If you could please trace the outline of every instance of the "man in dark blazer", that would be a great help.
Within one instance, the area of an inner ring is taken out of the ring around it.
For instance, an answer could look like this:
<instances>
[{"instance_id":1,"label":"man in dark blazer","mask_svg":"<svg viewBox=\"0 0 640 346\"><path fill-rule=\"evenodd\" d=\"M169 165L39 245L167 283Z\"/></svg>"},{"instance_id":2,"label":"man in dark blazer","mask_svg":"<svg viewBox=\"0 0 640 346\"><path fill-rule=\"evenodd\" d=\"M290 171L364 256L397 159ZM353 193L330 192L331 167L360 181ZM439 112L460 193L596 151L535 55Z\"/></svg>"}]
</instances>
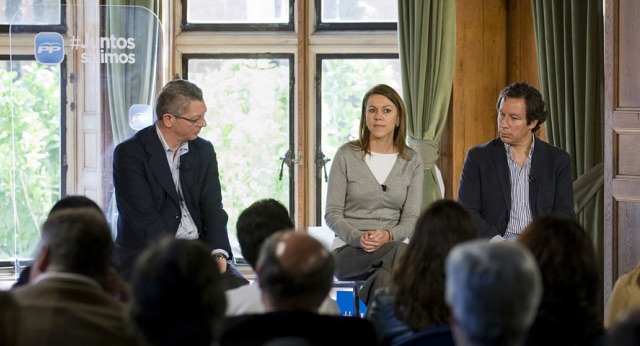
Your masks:
<instances>
[{"instance_id":1,"label":"man in dark blazer","mask_svg":"<svg viewBox=\"0 0 640 346\"><path fill-rule=\"evenodd\" d=\"M221 346L239 345L262 345L270 341L276 344L275 340L296 339L300 344L313 345L373 345L377 343L373 326L368 320L350 317L318 315L318 309L332 287L334 267L334 260L331 254L320 242L308 235L298 232L286 231L273 234L262 245L257 263L256 272L266 310L265 314L244 315L228 318L220 342Z\"/></svg>"},{"instance_id":2,"label":"man in dark blazer","mask_svg":"<svg viewBox=\"0 0 640 346\"><path fill-rule=\"evenodd\" d=\"M205 118L206 108L201 89L193 83L185 80L173 80L164 86L156 100L156 124L141 130L115 148L113 159L113 175L118 214L116 244L116 265L123 276L129 279L131 269L137 256L148 245L166 235L187 239L202 239L210 246L223 274L227 269L227 261L232 255L226 227L228 217L223 208L216 156L212 143L198 136L201 129L207 125Z\"/></svg>"},{"instance_id":3,"label":"man in dark blazer","mask_svg":"<svg viewBox=\"0 0 640 346\"><path fill-rule=\"evenodd\" d=\"M457 200L468 209L477 225L480 236L496 241L516 238L533 219L546 214L561 213L575 217L573 206L572 171L569 154L537 138L535 133L546 119L545 104L540 94L535 88L524 83L513 83L505 88L500 94L496 106L498 113L497 121L500 137L469 150L464 163Z\"/></svg>"}]
</instances>

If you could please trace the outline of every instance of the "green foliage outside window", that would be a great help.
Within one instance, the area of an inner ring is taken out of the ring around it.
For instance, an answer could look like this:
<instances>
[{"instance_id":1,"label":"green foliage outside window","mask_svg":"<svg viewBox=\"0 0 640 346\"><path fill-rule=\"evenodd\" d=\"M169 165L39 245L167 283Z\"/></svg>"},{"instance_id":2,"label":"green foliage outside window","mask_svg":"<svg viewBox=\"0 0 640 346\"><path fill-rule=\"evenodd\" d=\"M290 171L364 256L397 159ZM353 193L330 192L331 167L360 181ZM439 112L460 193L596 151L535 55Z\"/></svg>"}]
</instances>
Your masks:
<instances>
[{"instance_id":1,"label":"green foliage outside window","mask_svg":"<svg viewBox=\"0 0 640 346\"><path fill-rule=\"evenodd\" d=\"M0 65L0 144L0 221L0 260L33 258L39 237L39 228L51 207L60 197L61 178L60 169L60 125L60 73L59 66L45 66L32 61L14 61L12 70L8 61Z\"/></svg>"},{"instance_id":2,"label":"green foliage outside window","mask_svg":"<svg viewBox=\"0 0 640 346\"><path fill-rule=\"evenodd\" d=\"M236 219L242 211L257 200L265 198L275 198L289 209L289 174L285 164L282 179L279 179L281 164L280 157L286 153L289 147L289 60L285 59L195 59L189 60L189 79L201 87L208 110L206 117L208 125L199 134L212 142L216 150L222 189L223 203L226 211L229 215L228 227L230 240L235 253L240 254L235 234Z\"/></svg>"}]
</instances>

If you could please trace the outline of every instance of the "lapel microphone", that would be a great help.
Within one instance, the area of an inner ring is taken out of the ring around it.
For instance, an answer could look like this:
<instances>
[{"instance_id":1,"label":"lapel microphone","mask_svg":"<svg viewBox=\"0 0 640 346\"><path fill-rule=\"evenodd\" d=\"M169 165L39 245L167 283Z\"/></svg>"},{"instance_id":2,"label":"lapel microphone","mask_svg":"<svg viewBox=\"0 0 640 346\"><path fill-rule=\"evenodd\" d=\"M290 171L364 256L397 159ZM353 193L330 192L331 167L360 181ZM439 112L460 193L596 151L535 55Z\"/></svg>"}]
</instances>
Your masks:
<instances>
[{"instance_id":1,"label":"lapel microphone","mask_svg":"<svg viewBox=\"0 0 640 346\"><path fill-rule=\"evenodd\" d=\"M528 181L531 182L535 181L534 177L530 175L529 174Z\"/></svg>"},{"instance_id":2,"label":"lapel microphone","mask_svg":"<svg viewBox=\"0 0 640 346\"><path fill-rule=\"evenodd\" d=\"M381 187L384 193L385 192L387 191L387 185L383 184L382 183Z\"/></svg>"}]
</instances>

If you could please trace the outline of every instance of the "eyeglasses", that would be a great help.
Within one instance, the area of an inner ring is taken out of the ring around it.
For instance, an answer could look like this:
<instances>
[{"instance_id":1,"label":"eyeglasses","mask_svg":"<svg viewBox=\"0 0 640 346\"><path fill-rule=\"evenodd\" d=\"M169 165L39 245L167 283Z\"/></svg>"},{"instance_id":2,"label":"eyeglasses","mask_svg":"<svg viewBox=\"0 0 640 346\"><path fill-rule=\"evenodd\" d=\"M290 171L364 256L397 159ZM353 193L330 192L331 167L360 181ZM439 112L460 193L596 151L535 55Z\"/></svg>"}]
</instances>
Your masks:
<instances>
[{"instance_id":1,"label":"eyeglasses","mask_svg":"<svg viewBox=\"0 0 640 346\"><path fill-rule=\"evenodd\" d=\"M186 121L187 121L193 125L196 126L203 127L204 125L204 116L200 117L197 119L191 119L181 116L173 114L172 115L176 118L182 119Z\"/></svg>"}]
</instances>

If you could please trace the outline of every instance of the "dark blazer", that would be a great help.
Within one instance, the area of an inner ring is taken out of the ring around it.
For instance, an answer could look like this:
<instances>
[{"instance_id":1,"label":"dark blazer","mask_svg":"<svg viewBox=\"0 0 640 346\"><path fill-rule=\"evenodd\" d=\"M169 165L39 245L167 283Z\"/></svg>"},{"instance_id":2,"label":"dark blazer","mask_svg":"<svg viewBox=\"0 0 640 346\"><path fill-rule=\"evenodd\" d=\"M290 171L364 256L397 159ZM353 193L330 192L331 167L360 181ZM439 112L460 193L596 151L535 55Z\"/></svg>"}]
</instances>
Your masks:
<instances>
[{"instance_id":1,"label":"dark blazer","mask_svg":"<svg viewBox=\"0 0 640 346\"><path fill-rule=\"evenodd\" d=\"M504 144L499 137L491 141L473 148L468 151L464 164L458 194L458 200L471 214L478 228L480 237L492 238L497 235L504 236L507 228L511 206L511 195L510 176ZM529 183L529 202L533 219L548 214L560 213L575 217L570 157L566 152L543 141L534 136L535 143L532 158Z\"/></svg>"},{"instance_id":2,"label":"dark blazer","mask_svg":"<svg viewBox=\"0 0 640 346\"><path fill-rule=\"evenodd\" d=\"M220 346L228 346L241 345L245 346L256 345L262 345L270 340L288 338L304 339L308 345L364 345L378 345L373 326L369 321L355 317L349 317L322 315L301 311L282 312L271 312L263 314L242 315L229 318L225 321L225 328L220 342Z\"/></svg>"},{"instance_id":3,"label":"dark blazer","mask_svg":"<svg viewBox=\"0 0 640 346\"><path fill-rule=\"evenodd\" d=\"M104 292L101 288L81 280L55 277L43 280L35 284L27 285L11 291L19 308L19 322L17 330L17 346L39 345L90 345L94 346L121 345L137 345L129 331L129 327L125 317L125 306Z\"/></svg>"},{"instance_id":4,"label":"dark blazer","mask_svg":"<svg viewBox=\"0 0 640 346\"><path fill-rule=\"evenodd\" d=\"M154 124L140 131L131 138L121 143L115 148L113 158L113 177L118 213L116 244L116 265L121 273L126 277L140 251L149 244L165 235L175 236L181 220L179 200L164 150ZM188 142L189 152L180 157L180 179L183 197L190 213L198 229L199 236L214 249L224 249L232 256L226 225L228 217L223 208L216 155L212 143L201 138Z\"/></svg>"}]
</instances>

